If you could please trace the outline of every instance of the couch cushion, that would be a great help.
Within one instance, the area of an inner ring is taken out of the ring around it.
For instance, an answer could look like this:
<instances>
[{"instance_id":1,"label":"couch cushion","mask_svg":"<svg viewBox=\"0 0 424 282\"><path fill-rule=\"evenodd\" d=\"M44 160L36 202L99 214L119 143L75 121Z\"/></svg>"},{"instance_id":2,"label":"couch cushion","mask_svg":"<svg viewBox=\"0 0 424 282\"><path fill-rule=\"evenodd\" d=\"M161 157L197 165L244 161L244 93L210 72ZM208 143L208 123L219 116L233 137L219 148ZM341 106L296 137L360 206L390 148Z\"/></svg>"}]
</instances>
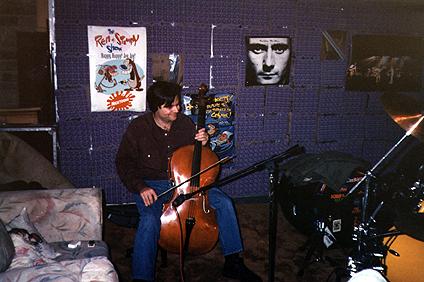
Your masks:
<instances>
[{"instance_id":1,"label":"couch cushion","mask_svg":"<svg viewBox=\"0 0 424 282\"><path fill-rule=\"evenodd\" d=\"M26 210L25 206L21 211L21 213L9 222L6 226L9 231L13 229L19 229L24 231L20 233L26 233L26 236L38 236L39 240L35 246L40 254L47 258L53 259L60 255L60 253L56 253L54 249L50 245L43 237L31 221Z\"/></svg>"},{"instance_id":2,"label":"couch cushion","mask_svg":"<svg viewBox=\"0 0 424 282\"><path fill-rule=\"evenodd\" d=\"M103 257L94 257L96 258L86 259L89 263L86 263L82 269L81 274L81 282L85 282L102 281L114 282L114 281L118 282L118 277L115 269L110 261Z\"/></svg>"},{"instance_id":3,"label":"couch cushion","mask_svg":"<svg viewBox=\"0 0 424 282\"><path fill-rule=\"evenodd\" d=\"M88 282L99 281L118 282L118 276L111 262L106 257L93 257L95 258L90 258L68 261L55 262L38 266L36 267L14 269L1 273L0 274L0 281L16 282L29 281L49 281L72 282Z\"/></svg>"},{"instance_id":4,"label":"couch cushion","mask_svg":"<svg viewBox=\"0 0 424 282\"><path fill-rule=\"evenodd\" d=\"M21 229L21 230L15 232L10 234L15 248L16 253L10 265L9 269L21 268L30 267L41 265L54 262L52 259L43 256L37 247L37 243L30 239L26 230Z\"/></svg>"},{"instance_id":5,"label":"couch cushion","mask_svg":"<svg viewBox=\"0 0 424 282\"><path fill-rule=\"evenodd\" d=\"M9 266L15 254L15 250L13 242L3 223L0 218L0 272L2 272L6 270Z\"/></svg>"},{"instance_id":6,"label":"couch cushion","mask_svg":"<svg viewBox=\"0 0 424 282\"><path fill-rule=\"evenodd\" d=\"M59 189L18 191L4 192L0 192L0 216L6 224L21 213L22 208L26 207L30 220L48 242L52 242L78 240L102 240L102 193L100 188L79 188L77 189Z\"/></svg>"}]
</instances>

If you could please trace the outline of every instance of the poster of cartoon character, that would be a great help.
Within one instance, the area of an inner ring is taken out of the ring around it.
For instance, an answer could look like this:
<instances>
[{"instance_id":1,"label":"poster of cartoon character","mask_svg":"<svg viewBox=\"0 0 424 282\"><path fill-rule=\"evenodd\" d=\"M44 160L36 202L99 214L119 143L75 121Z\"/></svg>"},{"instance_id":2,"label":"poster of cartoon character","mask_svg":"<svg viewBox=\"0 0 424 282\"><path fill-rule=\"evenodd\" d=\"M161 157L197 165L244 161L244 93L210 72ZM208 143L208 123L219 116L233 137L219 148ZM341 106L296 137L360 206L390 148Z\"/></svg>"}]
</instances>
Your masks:
<instances>
[{"instance_id":1,"label":"poster of cartoon character","mask_svg":"<svg viewBox=\"0 0 424 282\"><path fill-rule=\"evenodd\" d=\"M218 93L207 96L211 97L211 103L207 104L206 115L206 129L209 136L211 149L221 158L228 156L232 156L234 153L234 113L235 115L234 95L230 93ZM191 117L195 123L197 119L195 112L195 106L191 104L192 98L189 96L182 96L183 104L183 113Z\"/></svg>"},{"instance_id":2,"label":"poster of cartoon character","mask_svg":"<svg viewBox=\"0 0 424 282\"><path fill-rule=\"evenodd\" d=\"M90 85L91 111L101 112L108 111L139 111L141 112L146 110L146 67L147 55L146 28L142 27L122 27L88 26L89 61L90 73Z\"/></svg>"}]
</instances>

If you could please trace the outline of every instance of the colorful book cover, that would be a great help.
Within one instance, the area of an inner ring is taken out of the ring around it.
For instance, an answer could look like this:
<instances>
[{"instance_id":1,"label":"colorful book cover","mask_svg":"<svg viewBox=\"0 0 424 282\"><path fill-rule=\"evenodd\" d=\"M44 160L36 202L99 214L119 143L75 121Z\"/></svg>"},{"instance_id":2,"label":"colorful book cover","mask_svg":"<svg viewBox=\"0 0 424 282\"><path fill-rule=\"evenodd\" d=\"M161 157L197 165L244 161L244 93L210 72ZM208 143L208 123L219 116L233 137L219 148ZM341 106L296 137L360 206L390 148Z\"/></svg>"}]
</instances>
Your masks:
<instances>
[{"instance_id":1,"label":"colorful book cover","mask_svg":"<svg viewBox=\"0 0 424 282\"><path fill-rule=\"evenodd\" d=\"M207 105L206 114L206 129L209 135L211 149L221 158L228 156L233 156L235 148L234 143L235 138L234 125L235 106L234 95L231 93L217 93L208 95L211 99L211 102ZM194 122L198 121L195 112L195 107L192 103L192 98L187 95L183 95L183 112L187 115L191 117Z\"/></svg>"}]
</instances>

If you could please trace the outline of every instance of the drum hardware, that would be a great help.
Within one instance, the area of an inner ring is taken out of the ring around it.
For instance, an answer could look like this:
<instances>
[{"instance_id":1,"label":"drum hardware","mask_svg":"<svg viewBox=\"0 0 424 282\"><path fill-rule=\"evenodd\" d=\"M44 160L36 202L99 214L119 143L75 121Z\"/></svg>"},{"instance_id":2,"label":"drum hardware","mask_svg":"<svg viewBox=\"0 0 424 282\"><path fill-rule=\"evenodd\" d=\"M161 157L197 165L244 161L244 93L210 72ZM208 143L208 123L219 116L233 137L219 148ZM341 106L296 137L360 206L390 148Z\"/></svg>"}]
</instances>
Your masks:
<instances>
[{"instance_id":1,"label":"drum hardware","mask_svg":"<svg viewBox=\"0 0 424 282\"><path fill-rule=\"evenodd\" d=\"M304 259L302 265L297 274L299 276L303 276L305 270L310 263L314 262L322 262L327 260L335 267L335 263L331 261L329 257L324 257L324 249L328 248L332 245L337 243L337 240L333 233L330 230L326 223L324 219L319 219L314 222L315 230L312 235L308 238L307 242L300 248L301 250L308 249ZM315 254L315 258L313 261L312 258Z\"/></svg>"},{"instance_id":2,"label":"drum hardware","mask_svg":"<svg viewBox=\"0 0 424 282\"><path fill-rule=\"evenodd\" d=\"M400 231L409 236L417 240L424 241L424 213L419 213L413 210L410 205L397 204L399 205L395 209L396 215L396 219L394 222L395 227Z\"/></svg>"},{"instance_id":3,"label":"drum hardware","mask_svg":"<svg viewBox=\"0 0 424 282\"><path fill-rule=\"evenodd\" d=\"M290 223L309 238L298 250L306 253L296 275L302 276L310 264L317 262L326 263L335 268L334 274L338 275L345 272L345 264L334 259L330 256L325 255L325 250L332 248L342 249L345 254L352 244L352 235L355 218L359 217L357 210L358 203L356 203L357 199L353 199L344 200L346 193L360 178L363 174L362 170L358 169L353 171L344 185L337 190L328 186L323 183L310 183L306 185L296 186L284 175L280 180L281 190L280 203L285 216Z\"/></svg>"},{"instance_id":4,"label":"drum hardware","mask_svg":"<svg viewBox=\"0 0 424 282\"><path fill-rule=\"evenodd\" d=\"M382 237L378 228L377 227L375 218L385 203L382 200L377 207L365 222L364 219L358 226L354 226L354 230L352 239L355 243L352 253L348 258L347 269L350 276L364 269L373 269L380 272L384 275L387 269L383 262L387 254L387 250L382 243Z\"/></svg>"},{"instance_id":5,"label":"drum hardware","mask_svg":"<svg viewBox=\"0 0 424 282\"><path fill-rule=\"evenodd\" d=\"M412 185L403 187L405 191L396 198L393 207L395 211L394 227L389 230L398 230L389 232L385 234L380 234L384 239L384 246L387 250L387 254L384 260L384 264L387 268L387 277L391 282L412 281L421 281L423 273L421 267L424 263L423 257L424 247L424 214L418 208L422 200L422 173L423 167L421 165L418 171L418 180L414 181Z\"/></svg>"},{"instance_id":6,"label":"drum hardware","mask_svg":"<svg viewBox=\"0 0 424 282\"><path fill-rule=\"evenodd\" d=\"M423 174L424 170L424 165L420 165L416 178L418 179L412 181L412 185L403 187L407 190L397 194L394 204L394 215L395 217L394 226L405 234L417 240L424 241L424 209L423 205L424 191L424 178Z\"/></svg>"},{"instance_id":7,"label":"drum hardware","mask_svg":"<svg viewBox=\"0 0 424 282\"><path fill-rule=\"evenodd\" d=\"M352 255L348 259L348 264L347 269L350 276L364 269L374 269L380 271L383 275L387 275L387 267L384 263L388 251L387 247L383 245L375 225L374 219L384 203L382 201L368 218L370 184L371 179L375 179L374 173L380 166L405 139L411 135L424 142L424 131L421 123L424 119L423 109L424 105L411 97L403 95L398 95L394 93L386 93L381 98L384 107L386 111L396 123L406 130L405 134L364 176L346 195L350 195L360 186L365 182L363 193L361 212L361 222L354 230L353 239L356 243ZM413 228L414 224L405 224L406 219L409 219L409 215L397 221L399 226L404 225L403 228L398 229L402 231L410 228L410 233L417 233ZM422 223L422 219L417 220Z\"/></svg>"},{"instance_id":8,"label":"drum hardware","mask_svg":"<svg viewBox=\"0 0 424 282\"><path fill-rule=\"evenodd\" d=\"M414 199L412 200L415 201L412 211L416 213L423 213L424 211L424 206L422 203L424 196L424 165L422 164L421 164L418 170L418 180L413 183L412 187L409 189L411 193L410 192L409 198Z\"/></svg>"},{"instance_id":9,"label":"drum hardware","mask_svg":"<svg viewBox=\"0 0 424 282\"><path fill-rule=\"evenodd\" d=\"M280 180L280 188L279 199L281 207L287 220L302 233L308 236L307 242L298 250L305 254L298 271L298 276L302 276L309 265L315 262L327 263L335 269L334 273L345 272L345 262L325 255L324 250L332 248L342 249L345 254L347 245L351 246L352 242L351 238L355 219L360 216L357 212L358 202L357 198L344 199L349 190L363 175L364 168L369 166L368 162L344 153L332 151L315 154L305 154L289 161L283 166L284 175Z\"/></svg>"},{"instance_id":10,"label":"drum hardware","mask_svg":"<svg viewBox=\"0 0 424 282\"><path fill-rule=\"evenodd\" d=\"M377 206L371 214L367 213L370 208L370 194L372 191L375 199L377 194L375 185L371 187L371 183L375 184L376 179L375 172L395 149L412 133L408 131L370 170L366 172L362 179L347 193L347 196L351 195L361 184L365 182L361 203L361 215L359 225L353 227L354 229L352 239L354 242L354 247L351 254L348 258L347 271L350 276L364 269L373 269L378 271L384 275L387 273L387 268L384 262L388 250L382 243L382 239L379 235L379 230L376 225L376 216L384 205L384 201L380 201ZM418 121L421 122L422 118Z\"/></svg>"}]
</instances>

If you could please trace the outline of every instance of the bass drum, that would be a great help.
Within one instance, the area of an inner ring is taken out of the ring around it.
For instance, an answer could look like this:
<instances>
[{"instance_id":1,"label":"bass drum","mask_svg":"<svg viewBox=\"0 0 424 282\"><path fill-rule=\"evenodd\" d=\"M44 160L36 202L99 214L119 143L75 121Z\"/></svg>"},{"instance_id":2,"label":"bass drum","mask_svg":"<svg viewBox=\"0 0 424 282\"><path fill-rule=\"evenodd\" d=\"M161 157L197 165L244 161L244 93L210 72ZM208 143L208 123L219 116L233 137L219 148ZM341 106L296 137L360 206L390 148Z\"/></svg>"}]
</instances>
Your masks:
<instances>
[{"instance_id":1,"label":"bass drum","mask_svg":"<svg viewBox=\"0 0 424 282\"><path fill-rule=\"evenodd\" d=\"M399 254L399 257L389 252L386 257L387 277L390 282L400 282L423 281L424 277L424 242L415 239L407 235L398 235L400 236L385 238L384 243L392 250L393 250Z\"/></svg>"},{"instance_id":2,"label":"bass drum","mask_svg":"<svg viewBox=\"0 0 424 282\"><path fill-rule=\"evenodd\" d=\"M332 233L338 243L344 246L350 246L352 243L352 237L353 229L359 219L360 212L359 203L353 196L345 200L345 196L351 187L359 181L363 174L359 172L354 172L345 185L338 191L331 190L324 183L312 183L307 185L297 186L293 186L284 176L280 181L280 188L278 191L278 196L279 202L285 216L290 223L301 232L306 235L310 235L317 231L316 223L319 221L324 223Z\"/></svg>"}]
</instances>

